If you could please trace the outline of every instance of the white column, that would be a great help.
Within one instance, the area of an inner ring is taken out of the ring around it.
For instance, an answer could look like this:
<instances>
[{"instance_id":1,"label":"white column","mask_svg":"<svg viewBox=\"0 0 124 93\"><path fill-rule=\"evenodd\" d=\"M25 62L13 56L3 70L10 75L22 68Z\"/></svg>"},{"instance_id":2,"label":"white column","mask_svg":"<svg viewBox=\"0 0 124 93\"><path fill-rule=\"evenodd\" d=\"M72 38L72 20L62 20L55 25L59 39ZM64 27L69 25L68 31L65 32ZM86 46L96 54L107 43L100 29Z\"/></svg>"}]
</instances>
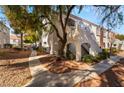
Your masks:
<instances>
[{"instance_id":1,"label":"white column","mask_svg":"<svg viewBox=\"0 0 124 93\"><path fill-rule=\"evenodd\" d=\"M48 42L50 42L50 54L54 54L54 46L53 39L52 39Z\"/></svg>"},{"instance_id":2,"label":"white column","mask_svg":"<svg viewBox=\"0 0 124 93\"><path fill-rule=\"evenodd\" d=\"M96 55L96 51L95 51L94 47L91 46L89 50L89 54L95 56Z\"/></svg>"},{"instance_id":3,"label":"white column","mask_svg":"<svg viewBox=\"0 0 124 93\"><path fill-rule=\"evenodd\" d=\"M75 44L76 50L76 61L81 61L81 46L80 42L76 42Z\"/></svg>"}]
</instances>

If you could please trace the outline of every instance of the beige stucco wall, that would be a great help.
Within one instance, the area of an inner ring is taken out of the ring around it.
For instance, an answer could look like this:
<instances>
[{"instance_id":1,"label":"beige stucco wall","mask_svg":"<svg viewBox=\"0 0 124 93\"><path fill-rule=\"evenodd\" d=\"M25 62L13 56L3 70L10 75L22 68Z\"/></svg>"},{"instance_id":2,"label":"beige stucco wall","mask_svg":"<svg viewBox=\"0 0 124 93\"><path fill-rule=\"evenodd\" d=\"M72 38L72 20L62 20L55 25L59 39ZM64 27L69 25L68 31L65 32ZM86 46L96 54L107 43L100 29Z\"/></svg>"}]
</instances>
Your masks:
<instances>
[{"instance_id":1,"label":"beige stucco wall","mask_svg":"<svg viewBox=\"0 0 124 93\"><path fill-rule=\"evenodd\" d=\"M9 44L10 42L10 37L9 33L0 32L0 48L3 48L4 44Z\"/></svg>"},{"instance_id":2,"label":"beige stucco wall","mask_svg":"<svg viewBox=\"0 0 124 93\"><path fill-rule=\"evenodd\" d=\"M100 34L100 28L97 26L92 24L92 22L90 25L90 22L86 22L81 20L76 19L72 17L70 18L73 19L75 21L76 25L75 27L71 27L67 26L67 44L72 43L73 43L74 46L75 44L76 52L76 60L80 60L81 58L81 44L86 43L90 44L90 51L89 49L90 54L95 55L99 53L100 51L101 53L101 50L99 46L100 46L100 35L98 35L98 33ZM43 39L45 40L41 39L44 41L47 41L48 43L48 45L46 46L50 47L50 54L57 54L57 50L59 46L59 39L57 37L55 32L52 32L54 33L48 35L47 38ZM108 32L104 30L105 34L105 37L103 37L103 41L105 44L105 48L108 48L108 44L110 41L107 35L108 35ZM59 29L59 33L61 36L62 37L63 35L62 30L60 25L61 25L59 21L57 21L55 22L58 29ZM85 27L81 29L80 30L78 25L80 24L80 23L81 21L85 26ZM86 30L85 28L86 26Z\"/></svg>"},{"instance_id":3,"label":"beige stucco wall","mask_svg":"<svg viewBox=\"0 0 124 93\"><path fill-rule=\"evenodd\" d=\"M4 46L4 44L9 44L10 42L10 35L9 28L4 25L1 23L0 24L0 48L3 48Z\"/></svg>"},{"instance_id":4,"label":"beige stucco wall","mask_svg":"<svg viewBox=\"0 0 124 93\"><path fill-rule=\"evenodd\" d=\"M67 26L67 42L66 44L72 43L75 46L76 50L76 59L77 61L81 60L81 46L83 43L87 43L90 44L90 50L88 50L90 54L95 55L99 53L100 51L101 53L101 51L96 41L96 39L94 33L90 30L92 30L89 26L89 24L85 24L84 22L84 27L82 28L81 29L79 25L81 21L79 20L75 20L77 19L72 18L75 22L75 27ZM42 38L43 42L45 41L49 42L45 45L46 47L47 45L48 43L48 45L50 48L50 54L57 54L58 47L60 46L59 42L59 38L57 38L55 30L52 34L48 34L48 36L46 36L43 40ZM60 24L61 26L60 22L56 22L56 26L59 30L59 35L60 33L61 37L63 37L63 33ZM95 30L96 28L94 27L93 29ZM66 48L65 49L66 51Z\"/></svg>"}]
</instances>

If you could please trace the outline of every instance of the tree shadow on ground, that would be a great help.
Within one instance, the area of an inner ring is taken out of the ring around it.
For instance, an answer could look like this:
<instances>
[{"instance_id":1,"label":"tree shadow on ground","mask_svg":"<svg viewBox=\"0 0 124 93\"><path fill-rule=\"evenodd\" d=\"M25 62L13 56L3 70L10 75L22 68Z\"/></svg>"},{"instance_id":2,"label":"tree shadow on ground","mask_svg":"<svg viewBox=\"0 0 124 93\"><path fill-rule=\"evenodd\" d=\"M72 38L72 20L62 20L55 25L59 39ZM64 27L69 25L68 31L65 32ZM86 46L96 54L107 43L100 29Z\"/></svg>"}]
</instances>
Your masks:
<instances>
[{"instance_id":1,"label":"tree shadow on ground","mask_svg":"<svg viewBox=\"0 0 124 93\"><path fill-rule=\"evenodd\" d=\"M6 66L8 68L13 68L13 70L20 69L29 68L29 61L24 61L26 62L16 63L15 63L7 65L0 65L2 66Z\"/></svg>"},{"instance_id":2,"label":"tree shadow on ground","mask_svg":"<svg viewBox=\"0 0 124 93\"><path fill-rule=\"evenodd\" d=\"M104 84L102 82L101 86L105 86L104 85L106 82L108 86L111 87L122 87L119 81L118 82L118 77L112 70L108 70L110 71L105 72L105 79L107 80L103 80Z\"/></svg>"},{"instance_id":3,"label":"tree shadow on ground","mask_svg":"<svg viewBox=\"0 0 124 93\"><path fill-rule=\"evenodd\" d=\"M10 64L10 67L29 67L29 61L23 61L25 62L18 63Z\"/></svg>"},{"instance_id":4,"label":"tree shadow on ground","mask_svg":"<svg viewBox=\"0 0 124 93\"><path fill-rule=\"evenodd\" d=\"M80 71L82 70L78 71L80 70L77 70L69 72L65 73L59 74L52 73L48 71L39 71L39 73L37 73L34 77L34 79L31 84L26 87L70 87L74 86L74 84L79 82L80 81L84 79L86 79L91 76L92 72L93 73L95 72L88 70L90 71L86 70L84 70Z\"/></svg>"},{"instance_id":5,"label":"tree shadow on ground","mask_svg":"<svg viewBox=\"0 0 124 93\"><path fill-rule=\"evenodd\" d=\"M31 51L18 50L10 49L4 49L0 51L0 60L9 60L14 59L25 58L29 58L29 57L31 53Z\"/></svg>"},{"instance_id":6,"label":"tree shadow on ground","mask_svg":"<svg viewBox=\"0 0 124 93\"><path fill-rule=\"evenodd\" d=\"M47 56L49 57L44 57L39 59L41 64L50 63L51 63L55 60L55 56Z\"/></svg>"},{"instance_id":7,"label":"tree shadow on ground","mask_svg":"<svg viewBox=\"0 0 124 93\"><path fill-rule=\"evenodd\" d=\"M124 81L120 79L120 78L124 77L124 70L120 68L124 68L124 59L121 59L120 62L119 62L113 67L107 71L105 72L101 75L103 79L102 80L101 86L104 87L108 86L109 87L123 87L122 82Z\"/></svg>"}]
</instances>

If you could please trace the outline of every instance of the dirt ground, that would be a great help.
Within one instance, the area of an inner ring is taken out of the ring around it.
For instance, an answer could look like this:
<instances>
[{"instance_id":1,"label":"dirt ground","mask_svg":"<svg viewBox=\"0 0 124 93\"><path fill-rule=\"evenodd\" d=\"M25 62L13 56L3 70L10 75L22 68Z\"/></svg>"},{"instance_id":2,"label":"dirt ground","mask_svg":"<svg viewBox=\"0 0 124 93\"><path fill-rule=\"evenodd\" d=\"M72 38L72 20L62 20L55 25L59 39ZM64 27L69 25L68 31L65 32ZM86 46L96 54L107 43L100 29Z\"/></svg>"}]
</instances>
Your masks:
<instances>
[{"instance_id":1,"label":"dirt ground","mask_svg":"<svg viewBox=\"0 0 124 93\"><path fill-rule=\"evenodd\" d=\"M28 59L29 55L30 57L31 51L18 51L11 49L0 49L0 87L17 87L25 85L28 81L30 81L32 77L31 76L29 68Z\"/></svg>"},{"instance_id":2,"label":"dirt ground","mask_svg":"<svg viewBox=\"0 0 124 93\"><path fill-rule=\"evenodd\" d=\"M2 49L1 51L0 49L0 87L17 87L22 86L28 82L29 81L30 81L32 77L31 76L29 68L28 59L31 53L31 51L19 51L6 49ZM114 66L107 71L102 74L94 79L83 82L80 82L74 86L77 87L124 87L124 59L120 59L122 60L119 62ZM51 56L49 57L41 58L40 61L42 66L46 67L49 71L55 73L60 74L58 73L63 73L79 69L84 69L89 68L90 64L87 64L83 62L78 62L67 60L62 59L62 60L53 56ZM124 52L120 54L120 55L124 55ZM40 55L40 53L37 54Z\"/></svg>"},{"instance_id":3,"label":"dirt ground","mask_svg":"<svg viewBox=\"0 0 124 93\"><path fill-rule=\"evenodd\" d=\"M88 80L84 82L81 82L75 85L75 87L124 87L124 58L123 58L119 61L121 62L119 62L114 66L105 72L103 73L99 76L94 79ZM124 56L124 52L120 52L122 53L119 53L119 56Z\"/></svg>"},{"instance_id":4,"label":"dirt ground","mask_svg":"<svg viewBox=\"0 0 124 93\"><path fill-rule=\"evenodd\" d=\"M48 57L40 58L41 65L48 69L50 72L58 74L68 72L75 70L82 69L82 70L88 68L89 68L90 65L86 63L82 62L77 62L74 60L68 60L56 58L55 56L50 56Z\"/></svg>"},{"instance_id":5,"label":"dirt ground","mask_svg":"<svg viewBox=\"0 0 124 93\"><path fill-rule=\"evenodd\" d=\"M124 59L120 59L122 60L113 67L111 68L113 69L110 69L102 74L101 77L103 81L104 82L102 86L116 87L124 87Z\"/></svg>"}]
</instances>

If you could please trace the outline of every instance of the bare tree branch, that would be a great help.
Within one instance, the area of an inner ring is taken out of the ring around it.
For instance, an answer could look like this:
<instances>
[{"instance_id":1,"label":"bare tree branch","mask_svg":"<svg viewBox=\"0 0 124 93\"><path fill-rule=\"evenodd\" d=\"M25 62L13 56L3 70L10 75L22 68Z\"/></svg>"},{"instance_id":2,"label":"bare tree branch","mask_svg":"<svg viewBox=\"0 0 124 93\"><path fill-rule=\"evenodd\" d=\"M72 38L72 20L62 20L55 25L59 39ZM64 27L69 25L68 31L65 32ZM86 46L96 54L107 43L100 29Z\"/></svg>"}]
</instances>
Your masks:
<instances>
[{"instance_id":1,"label":"bare tree branch","mask_svg":"<svg viewBox=\"0 0 124 93\"><path fill-rule=\"evenodd\" d=\"M61 37L57 28L54 24L50 19L48 16L47 18L50 23L54 28L56 32L57 36L60 40L62 42L63 42L63 38Z\"/></svg>"},{"instance_id":2,"label":"bare tree branch","mask_svg":"<svg viewBox=\"0 0 124 93\"><path fill-rule=\"evenodd\" d=\"M60 22L63 30L64 26L62 16L63 16L62 11L61 5L59 5L59 10L60 12L59 14Z\"/></svg>"},{"instance_id":3,"label":"bare tree branch","mask_svg":"<svg viewBox=\"0 0 124 93\"><path fill-rule=\"evenodd\" d=\"M120 7L121 6L118 6L113 9L111 7L110 12L110 13L103 18L102 22L103 24L105 20L110 16L111 16L111 14L117 11Z\"/></svg>"}]
</instances>

